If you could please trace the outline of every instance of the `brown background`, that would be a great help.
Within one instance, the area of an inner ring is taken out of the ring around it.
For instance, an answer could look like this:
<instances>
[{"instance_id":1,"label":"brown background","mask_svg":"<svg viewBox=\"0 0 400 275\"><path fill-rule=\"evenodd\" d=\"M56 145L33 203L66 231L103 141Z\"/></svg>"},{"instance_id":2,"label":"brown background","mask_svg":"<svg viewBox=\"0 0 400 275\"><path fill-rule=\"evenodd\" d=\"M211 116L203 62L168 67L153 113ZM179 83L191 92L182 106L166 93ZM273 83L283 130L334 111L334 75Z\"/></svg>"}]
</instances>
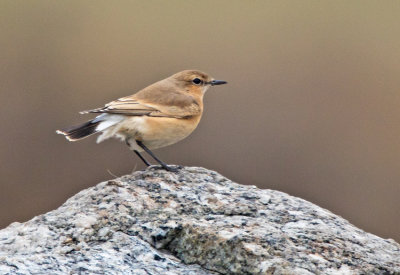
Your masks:
<instances>
[{"instance_id":1,"label":"brown background","mask_svg":"<svg viewBox=\"0 0 400 275\"><path fill-rule=\"evenodd\" d=\"M78 191L110 178L111 174L122 175L144 166L124 144L112 140L96 146L94 137L72 144L54 133L56 129L86 120L78 111L101 106L108 101L130 94L153 82L184 69L200 69L212 74L215 78L229 81L229 85L213 88L207 94L205 100L206 112L197 130L187 139L175 145L155 151L158 156L169 163L200 166L215 170L240 183L280 190L311 201L344 217L363 229L387 238L400 239L400 183L400 5L397 1L138 1L0 1L0 224L2 228L14 221L25 221L33 216L55 208Z\"/></svg>"}]
</instances>

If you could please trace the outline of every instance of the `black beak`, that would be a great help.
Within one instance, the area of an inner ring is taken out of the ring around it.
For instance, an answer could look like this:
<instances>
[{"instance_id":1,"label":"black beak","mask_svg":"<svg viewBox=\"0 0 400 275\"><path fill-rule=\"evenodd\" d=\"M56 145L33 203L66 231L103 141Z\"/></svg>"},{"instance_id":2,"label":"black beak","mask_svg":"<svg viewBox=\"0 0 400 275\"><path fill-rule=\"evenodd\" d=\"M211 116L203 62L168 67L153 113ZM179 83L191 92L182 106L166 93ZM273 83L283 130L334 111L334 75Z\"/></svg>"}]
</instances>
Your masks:
<instances>
[{"instance_id":1,"label":"black beak","mask_svg":"<svg viewBox=\"0 0 400 275\"><path fill-rule=\"evenodd\" d=\"M212 85L210 86L218 85L227 84L227 82L226 81L218 80L213 80L210 82L208 82Z\"/></svg>"}]
</instances>

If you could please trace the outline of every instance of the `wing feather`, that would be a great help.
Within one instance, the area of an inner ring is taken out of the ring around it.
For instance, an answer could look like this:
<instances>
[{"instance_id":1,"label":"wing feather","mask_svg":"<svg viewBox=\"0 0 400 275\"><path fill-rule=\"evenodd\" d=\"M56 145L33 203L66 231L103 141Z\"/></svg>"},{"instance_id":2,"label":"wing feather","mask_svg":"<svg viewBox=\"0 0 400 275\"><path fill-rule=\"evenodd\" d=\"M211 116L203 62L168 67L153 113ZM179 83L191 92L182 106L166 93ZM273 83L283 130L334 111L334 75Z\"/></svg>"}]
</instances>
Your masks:
<instances>
[{"instance_id":1,"label":"wing feather","mask_svg":"<svg viewBox=\"0 0 400 275\"><path fill-rule=\"evenodd\" d=\"M162 91L157 91L153 92L145 89L136 94L118 99L107 104L104 107L81 112L81 114L94 113L101 113L118 114L130 116L145 116L162 117L181 118L185 118L200 114L201 112L201 108L194 98L189 95L182 94L178 92L167 93Z\"/></svg>"}]
</instances>

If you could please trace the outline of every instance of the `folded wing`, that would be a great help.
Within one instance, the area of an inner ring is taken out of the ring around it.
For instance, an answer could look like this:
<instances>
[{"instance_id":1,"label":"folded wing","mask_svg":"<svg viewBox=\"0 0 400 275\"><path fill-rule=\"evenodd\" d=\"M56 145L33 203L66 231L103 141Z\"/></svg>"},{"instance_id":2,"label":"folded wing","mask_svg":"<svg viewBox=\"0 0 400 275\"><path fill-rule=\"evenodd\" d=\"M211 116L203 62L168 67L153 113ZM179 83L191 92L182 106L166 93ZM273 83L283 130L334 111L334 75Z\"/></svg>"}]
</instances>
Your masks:
<instances>
[{"instance_id":1,"label":"folded wing","mask_svg":"<svg viewBox=\"0 0 400 275\"><path fill-rule=\"evenodd\" d=\"M189 95L185 95L176 93L172 99L170 93L167 98L163 98L161 93L154 94L155 98L151 98L151 104L150 101L147 97L136 98L142 94L136 94L131 96L120 98L105 105L105 107L84 111L80 114L93 113L100 113L117 114L129 116L146 116L159 117L182 118L187 118L201 113L201 108L194 98Z\"/></svg>"}]
</instances>

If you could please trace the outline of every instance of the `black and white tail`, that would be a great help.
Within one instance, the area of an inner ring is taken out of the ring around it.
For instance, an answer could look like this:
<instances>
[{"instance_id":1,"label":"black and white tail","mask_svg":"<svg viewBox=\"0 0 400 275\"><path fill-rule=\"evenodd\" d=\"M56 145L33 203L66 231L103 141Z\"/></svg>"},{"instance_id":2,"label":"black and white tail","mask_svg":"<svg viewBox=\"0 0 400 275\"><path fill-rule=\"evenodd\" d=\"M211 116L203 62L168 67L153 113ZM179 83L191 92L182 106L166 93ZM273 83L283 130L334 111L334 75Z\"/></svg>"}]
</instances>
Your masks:
<instances>
[{"instance_id":1,"label":"black and white tail","mask_svg":"<svg viewBox=\"0 0 400 275\"><path fill-rule=\"evenodd\" d=\"M82 139L91 135L100 132L104 133L98 137L97 142L98 143L112 136L114 133L112 130L112 126L113 126L120 122L124 119L124 116L118 115L102 114L91 120L86 122L82 124L65 128L57 131L56 132L65 136L70 141L76 141Z\"/></svg>"},{"instance_id":2,"label":"black and white tail","mask_svg":"<svg viewBox=\"0 0 400 275\"><path fill-rule=\"evenodd\" d=\"M71 141L76 141L82 139L98 132L97 127L101 121L94 119L79 125L69 127L59 130L55 131L59 134L65 135L68 140Z\"/></svg>"}]
</instances>

